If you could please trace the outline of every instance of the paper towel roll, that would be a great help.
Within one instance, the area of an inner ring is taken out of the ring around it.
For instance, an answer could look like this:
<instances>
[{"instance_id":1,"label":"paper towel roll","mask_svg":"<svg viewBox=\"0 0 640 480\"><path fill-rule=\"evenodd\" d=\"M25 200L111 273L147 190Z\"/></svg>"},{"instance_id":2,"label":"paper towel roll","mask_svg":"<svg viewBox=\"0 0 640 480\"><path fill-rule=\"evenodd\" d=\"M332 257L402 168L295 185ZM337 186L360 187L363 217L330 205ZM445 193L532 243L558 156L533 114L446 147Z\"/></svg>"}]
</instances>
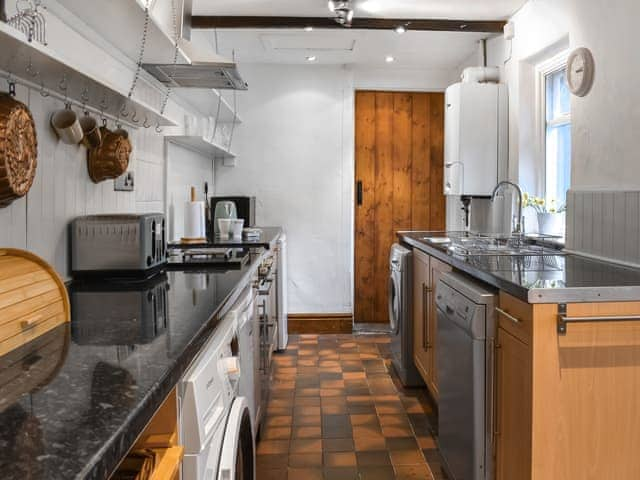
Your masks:
<instances>
[{"instance_id":1,"label":"paper towel roll","mask_svg":"<svg viewBox=\"0 0 640 480\"><path fill-rule=\"evenodd\" d=\"M193 240L198 239L206 239L205 214L205 206L204 202L198 201L194 202L188 202L185 204L184 227L184 238Z\"/></svg>"}]
</instances>

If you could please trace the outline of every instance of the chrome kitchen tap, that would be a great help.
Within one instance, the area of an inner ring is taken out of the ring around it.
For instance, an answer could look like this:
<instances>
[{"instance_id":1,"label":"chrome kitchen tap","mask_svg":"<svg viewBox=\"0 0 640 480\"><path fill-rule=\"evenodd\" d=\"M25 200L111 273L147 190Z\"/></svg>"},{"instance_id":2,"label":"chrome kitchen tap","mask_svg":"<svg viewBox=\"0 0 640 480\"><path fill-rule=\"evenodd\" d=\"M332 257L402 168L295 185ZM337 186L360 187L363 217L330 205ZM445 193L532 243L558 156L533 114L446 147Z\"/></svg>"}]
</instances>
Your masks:
<instances>
[{"instance_id":1,"label":"chrome kitchen tap","mask_svg":"<svg viewBox=\"0 0 640 480\"><path fill-rule=\"evenodd\" d=\"M497 184L492 193L491 199L492 203L496 198L497 194L503 186L511 186L517 191L518 195L517 202L518 200L518 209L517 218L514 225L512 225L513 232L511 233L520 234L524 233L522 227L522 217L523 199L523 195L521 187L517 184L513 182L507 181L502 181Z\"/></svg>"}]
</instances>

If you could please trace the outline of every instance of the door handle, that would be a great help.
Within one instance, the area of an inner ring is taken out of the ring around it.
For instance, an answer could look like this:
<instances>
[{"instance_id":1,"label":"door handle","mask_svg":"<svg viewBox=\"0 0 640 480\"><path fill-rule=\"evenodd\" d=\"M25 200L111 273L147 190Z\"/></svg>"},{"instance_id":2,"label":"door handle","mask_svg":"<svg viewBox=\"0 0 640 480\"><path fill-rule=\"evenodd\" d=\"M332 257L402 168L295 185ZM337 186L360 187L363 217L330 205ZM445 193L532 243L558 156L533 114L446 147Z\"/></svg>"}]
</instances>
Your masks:
<instances>
[{"instance_id":1,"label":"door handle","mask_svg":"<svg viewBox=\"0 0 640 480\"><path fill-rule=\"evenodd\" d=\"M363 185L361 180L357 181L357 204L358 206L362 206L363 202Z\"/></svg>"}]
</instances>

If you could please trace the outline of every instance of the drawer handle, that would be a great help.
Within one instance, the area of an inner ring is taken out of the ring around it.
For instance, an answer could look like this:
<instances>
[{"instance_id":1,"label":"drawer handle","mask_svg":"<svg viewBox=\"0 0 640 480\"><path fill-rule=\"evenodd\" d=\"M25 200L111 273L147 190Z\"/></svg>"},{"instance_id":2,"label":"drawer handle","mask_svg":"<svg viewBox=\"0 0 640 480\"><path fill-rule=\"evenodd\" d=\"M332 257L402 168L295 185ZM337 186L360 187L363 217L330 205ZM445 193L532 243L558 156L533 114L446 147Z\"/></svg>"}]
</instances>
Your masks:
<instances>
[{"instance_id":1,"label":"drawer handle","mask_svg":"<svg viewBox=\"0 0 640 480\"><path fill-rule=\"evenodd\" d=\"M582 317L570 317L560 314L562 315L558 315L557 329L558 333L563 335L567 333L567 323L584 323L609 322L640 321L640 316L636 315L620 316L604 316Z\"/></svg>"},{"instance_id":2,"label":"drawer handle","mask_svg":"<svg viewBox=\"0 0 640 480\"><path fill-rule=\"evenodd\" d=\"M502 309L496 306L495 310L500 314L511 321L516 324L521 324L522 322L520 319L514 316Z\"/></svg>"},{"instance_id":3,"label":"drawer handle","mask_svg":"<svg viewBox=\"0 0 640 480\"><path fill-rule=\"evenodd\" d=\"M22 320L20 323L22 329L25 330L31 328L37 324L42 318L42 316L38 316L28 319Z\"/></svg>"}]
</instances>

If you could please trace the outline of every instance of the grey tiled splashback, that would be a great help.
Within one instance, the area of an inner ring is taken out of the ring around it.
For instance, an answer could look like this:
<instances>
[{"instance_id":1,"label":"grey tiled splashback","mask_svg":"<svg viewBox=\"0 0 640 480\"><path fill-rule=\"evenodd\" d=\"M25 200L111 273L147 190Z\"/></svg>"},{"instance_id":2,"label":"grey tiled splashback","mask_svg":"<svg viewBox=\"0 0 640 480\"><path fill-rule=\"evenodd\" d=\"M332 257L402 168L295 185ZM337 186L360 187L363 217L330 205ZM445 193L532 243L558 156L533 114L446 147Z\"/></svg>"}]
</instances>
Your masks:
<instances>
[{"instance_id":1,"label":"grey tiled splashback","mask_svg":"<svg viewBox=\"0 0 640 480\"><path fill-rule=\"evenodd\" d=\"M566 249L572 251L640 267L640 191L584 190L571 190L567 197L567 214Z\"/></svg>"}]
</instances>

